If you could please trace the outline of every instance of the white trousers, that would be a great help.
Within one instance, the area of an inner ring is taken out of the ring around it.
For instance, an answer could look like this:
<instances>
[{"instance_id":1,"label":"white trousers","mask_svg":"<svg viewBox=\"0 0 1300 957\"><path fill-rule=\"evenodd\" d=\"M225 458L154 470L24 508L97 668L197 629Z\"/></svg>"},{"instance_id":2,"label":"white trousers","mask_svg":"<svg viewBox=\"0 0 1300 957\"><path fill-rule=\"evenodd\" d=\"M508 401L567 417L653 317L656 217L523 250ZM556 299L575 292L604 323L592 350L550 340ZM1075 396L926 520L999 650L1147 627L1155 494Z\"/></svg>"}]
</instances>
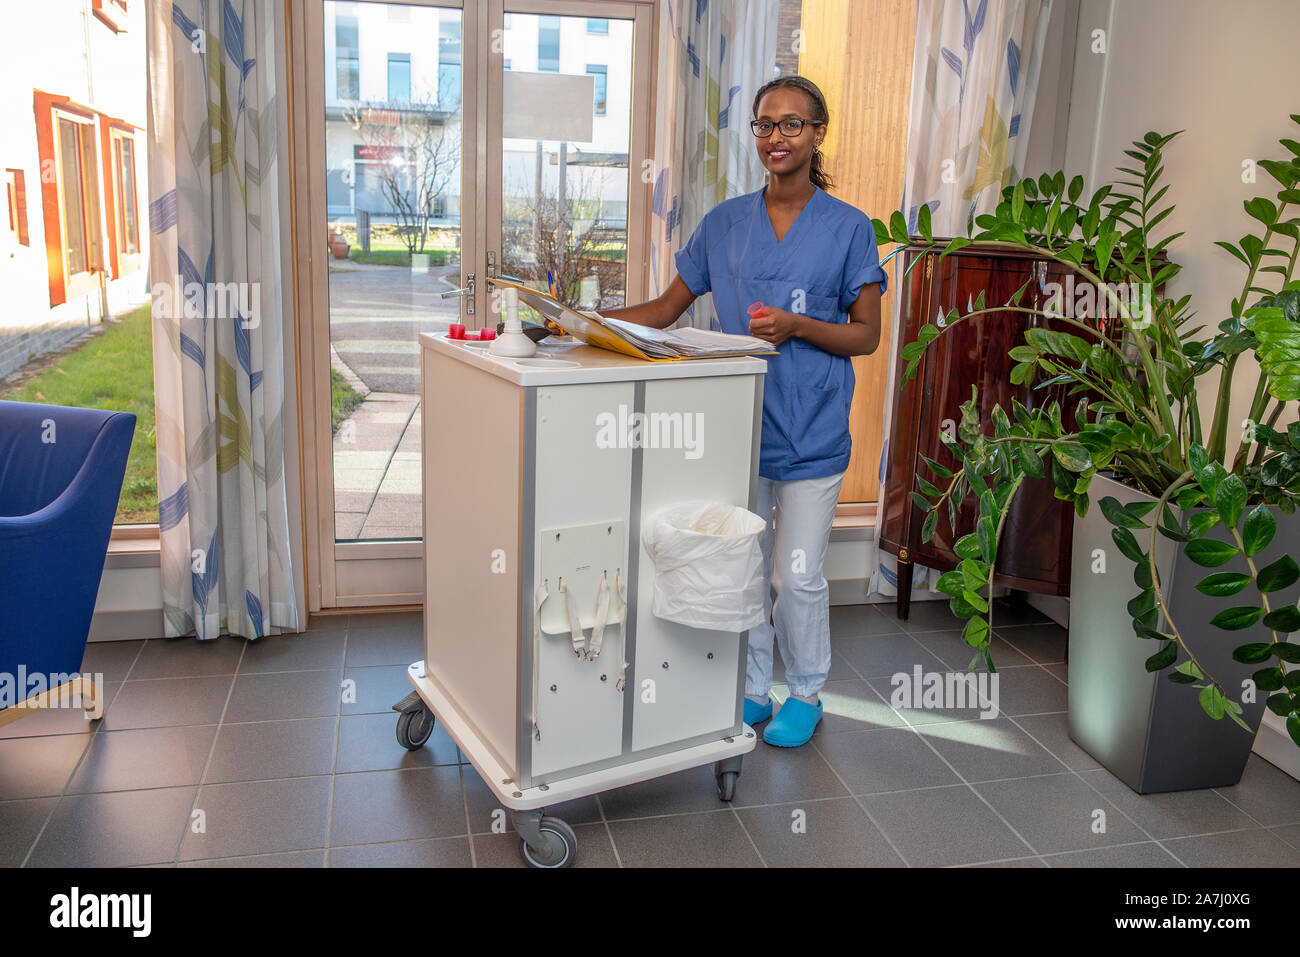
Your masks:
<instances>
[{"instance_id":1,"label":"white trousers","mask_svg":"<svg viewBox=\"0 0 1300 957\"><path fill-rule=\"evenodd\" d=\"M771 689L773 666L773 636L786 669L786 682L792 694L810 697L821 691L830 668L829 589L823 570L832 522L845 473L820 478L776 482L759 476L757 514L769 522L761 540L765 574L769 587L765 590L767 622L749 631L746 694L763 698Z\"/></svg>"}]
</instances>

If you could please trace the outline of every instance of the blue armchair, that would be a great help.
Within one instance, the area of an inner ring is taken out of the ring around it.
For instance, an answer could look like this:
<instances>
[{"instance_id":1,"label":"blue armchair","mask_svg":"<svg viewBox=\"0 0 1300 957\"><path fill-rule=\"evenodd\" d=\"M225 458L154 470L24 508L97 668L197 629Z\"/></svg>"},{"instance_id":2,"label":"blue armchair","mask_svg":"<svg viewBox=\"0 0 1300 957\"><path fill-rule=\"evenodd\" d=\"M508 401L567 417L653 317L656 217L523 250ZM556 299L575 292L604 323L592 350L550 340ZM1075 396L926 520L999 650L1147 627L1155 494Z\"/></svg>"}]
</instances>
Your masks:
<instances>
[{"instance_id":1,"label":"blue armchair","mask_svg":"<svg viewBox=\"0 0 1300 957\"><path fill-rule=\"evenodd\" d=\"M21 669L28 675L72 675L80 670L137 417L128 413L0 401L0 673L16 683ZM29 689L12 685L14 698L0 704L0 726L31 710L11 707L29 695ZM97 702L99 691L76 680L71 689ZM53 703L45 696L35 706Z\"/></svg>"}]
</instances>

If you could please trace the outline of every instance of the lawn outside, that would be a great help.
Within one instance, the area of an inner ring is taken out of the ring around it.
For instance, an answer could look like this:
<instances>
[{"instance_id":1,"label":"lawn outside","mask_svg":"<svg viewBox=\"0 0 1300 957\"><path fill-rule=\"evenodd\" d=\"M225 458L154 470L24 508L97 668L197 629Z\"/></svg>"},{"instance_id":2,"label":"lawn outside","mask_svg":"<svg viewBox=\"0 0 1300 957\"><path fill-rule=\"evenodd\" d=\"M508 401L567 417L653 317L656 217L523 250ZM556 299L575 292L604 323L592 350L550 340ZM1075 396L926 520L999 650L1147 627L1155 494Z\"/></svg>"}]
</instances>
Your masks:
<instances>
[{"instance_id":1,"label":"lawn outside","mask_svg":"<svg viewBox=\"0 0 1300 957\"><path fill-rule=\"evenodd\" d=\"M146 304L103 327L102 333L63 354L36 360L46 366L38 375L15 387L0 386L0 398L24 402L135 413L137 420L115 524L144 524L157 522L157 467L150 304Z\"/></svg>"}]
</instances>

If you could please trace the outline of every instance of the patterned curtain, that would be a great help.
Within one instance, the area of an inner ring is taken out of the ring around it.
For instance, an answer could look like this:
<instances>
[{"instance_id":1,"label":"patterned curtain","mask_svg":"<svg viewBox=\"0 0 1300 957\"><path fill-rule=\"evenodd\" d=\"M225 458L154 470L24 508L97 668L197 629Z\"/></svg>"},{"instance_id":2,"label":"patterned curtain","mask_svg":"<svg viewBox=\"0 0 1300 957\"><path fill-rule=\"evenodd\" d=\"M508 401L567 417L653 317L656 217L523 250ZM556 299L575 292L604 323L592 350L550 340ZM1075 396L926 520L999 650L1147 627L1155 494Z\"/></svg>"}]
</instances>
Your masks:
<instances>
[{"instance_id":1,"label":"patterned curtain","mask_svg":"<svg viewBox=\"0 0 1300 957\"><path fill-rule=\"evenodd\" d=\"M1028 150L1029 134L1052 0L919 0L903 205L908 212L909 230L916 234L920 205L929 205L934 236L965 235L969 218L995 209L1002 187L1021 176ZM871 590L893 596L897 590L895 557L877 549L878 566L872 577ZM929 587L941 573L915 564L913 574L913 589ZM886 437L889 433L896 360L891 360L884 415ZM890 341L895 354L901 346L898 301L896 296ZM881 501L884 497L885 467L889 450L887 439L880 462ZM895 260L893 289L903 280L899 256Z\"/></svg>"},{"instance_id":2,"label":"patterned curtain","mask_svg":"<svg viewBox=\"0 0 1300 957\"><path fill-rule=\"evenodd\" d=\"M756 154L749 124L752 100L759 87L775 75L778 0L665 0L660 7L660 42L651 243L650 296L656 296L666 289L675 275L674 257L708 210L723 200L762 188L767 174ZM710 295L699 298L688 314L692 324L707 328L714 323Z\"/></svg>"},{"instance_id":3,"label":"patterned curtain","mask_svg":"<svg viewBox=\"0 0 1300 957\"><path fill-rule=\"evenodd\" d=\"M285 413L277 172L278 156L272 5L261 0L160 0L147 4L150 229L162 580L166 634L215 638L222 630L252 638L298 628L288 531L282 420Z\"/></svg>"}]
</instances>

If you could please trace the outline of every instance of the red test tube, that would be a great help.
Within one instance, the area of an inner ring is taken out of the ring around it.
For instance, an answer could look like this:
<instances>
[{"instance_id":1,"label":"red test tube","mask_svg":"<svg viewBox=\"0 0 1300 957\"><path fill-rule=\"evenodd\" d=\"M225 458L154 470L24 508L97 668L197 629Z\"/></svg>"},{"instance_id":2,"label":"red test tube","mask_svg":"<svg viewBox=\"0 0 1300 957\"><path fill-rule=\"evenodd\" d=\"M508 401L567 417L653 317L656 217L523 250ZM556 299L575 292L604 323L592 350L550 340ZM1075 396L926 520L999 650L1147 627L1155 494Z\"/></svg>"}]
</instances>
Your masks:
<instances>
[{"instance_id":1,"label":"red test tube","mask_svg":"<svg viewBox=\"0 0 1300 957\"><path fill-rule=\"evenodd\" d=\"M747 312L751 319L752 319L764 314L766 310L764 304L760 302L754 302L748 307Z\"/></svg>"},{"instance_id":2,"label":"red test tube","mask_svg":"<svg viewBox=\"0 0 1300 957\"><path fill-rule=\"evenodd\" d=\"M447 336L449 339L460 340L465 339L465 328L464 324L458 323L450 323Z\"/></svg>"}]
</instances>

